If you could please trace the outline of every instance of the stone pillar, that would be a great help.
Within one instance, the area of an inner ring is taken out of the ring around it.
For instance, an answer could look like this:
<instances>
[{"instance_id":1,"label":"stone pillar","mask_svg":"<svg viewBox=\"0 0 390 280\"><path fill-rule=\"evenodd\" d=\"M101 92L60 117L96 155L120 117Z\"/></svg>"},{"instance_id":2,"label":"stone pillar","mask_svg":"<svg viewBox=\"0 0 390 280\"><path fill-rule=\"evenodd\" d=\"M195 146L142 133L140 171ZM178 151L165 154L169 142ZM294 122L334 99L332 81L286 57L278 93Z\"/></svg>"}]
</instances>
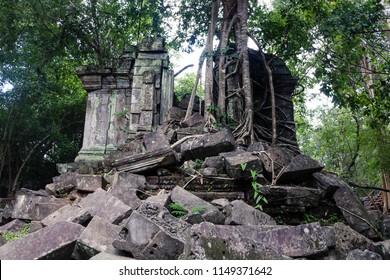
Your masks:
<instances>
[{"instance_id":1,"label":"stone pillar","mask_svg":"<svg viewBox=\"0 0 390 280\"><path fill-rule=\"evenodd\" d=\"M135 53L129 53L123 57L119 68L108 68L101 70L89 70L79 71L78 74L88 94L85 123L83 141L83 145L75 161L98 161L102 160L105 154L116 149L120 145L125 143L129 126L130 105L131 97L131 72L134 61Z\"/></svg>"},{"instance_id":2,"label":"stone pillar","mask_svg":"<svg viewBox=\"0 0 390 280\"><path fill-rule=\"evenodd\" d=\"M173 71L168 69L169 59L167 52L165 51L163 38L145 40L141 43L137 52L126 53L121 60L118 68L107 68L95 71L87 70L77 72L88 94L88 99L84 131L83 146L75 161L101 161L105 154L115 150L119 146L125 143L127 139L133 138L138 134L155 130L157 126L168 120L168 112L173 102Z\"/></svg>"},{"instance_id":3,"label":"stone pillar","mask_svg":"<svg viewBox=\"0 0 390 280\"><path fill-rule=\"evenodd\" d=\"M139 49L139 53L134 66L134 74L132 87L133 91L131 103L130 136L132 137L139 133L151 131L158 125L163 123L167 118L167 106L172 107L173 99L173 76L168 68L169 58L164 46L164 39L162 38L144 40L140 45Z\"/></svg>"}]
</instances>

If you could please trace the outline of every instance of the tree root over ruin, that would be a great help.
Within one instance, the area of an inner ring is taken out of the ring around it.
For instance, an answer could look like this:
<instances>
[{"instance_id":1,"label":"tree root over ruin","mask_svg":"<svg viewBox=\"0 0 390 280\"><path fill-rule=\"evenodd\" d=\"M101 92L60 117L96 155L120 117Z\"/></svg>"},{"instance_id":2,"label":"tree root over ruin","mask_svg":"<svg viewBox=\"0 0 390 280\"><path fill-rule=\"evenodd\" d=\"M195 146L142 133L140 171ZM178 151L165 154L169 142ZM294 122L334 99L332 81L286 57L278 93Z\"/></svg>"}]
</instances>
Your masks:
<instances>
[{"instance_id":1,"label":"tree root over ruin","mask_svg":"<svg viewBox=\"0 0 390 280\"><path fill-rule=\"evenodd\" d=\"M254 142L253 121L253 114L252 110L249 110L244 112L243 116L243 120L236 128L233 132L233 134L235 138L237 143L246 146Z\"/></svg>"}]
</instances>

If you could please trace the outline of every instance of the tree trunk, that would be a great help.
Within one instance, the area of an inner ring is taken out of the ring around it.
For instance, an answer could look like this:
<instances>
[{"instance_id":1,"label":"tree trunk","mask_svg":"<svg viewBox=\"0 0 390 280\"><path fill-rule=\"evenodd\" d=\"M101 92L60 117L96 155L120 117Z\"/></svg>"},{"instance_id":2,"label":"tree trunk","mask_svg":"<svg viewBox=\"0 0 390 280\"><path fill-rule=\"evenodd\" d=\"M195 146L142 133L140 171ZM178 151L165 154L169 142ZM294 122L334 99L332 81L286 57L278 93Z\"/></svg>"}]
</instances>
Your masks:
<instances>
[{"instance_id":1,"label":"tree trunk","mask_svg":"<svg viewBox=\"0 0 390 280\"><path fill-rule=\"evenodd\" d=\"M383 204L383 213L386 214L390 214L390 192L382 192ZM390 191L390 175L389 171L385 170L382 170L382 188Z\"/></svg>"},{"instance_id":2,"label":"tree trunk","mask_svg":"<svg viewBox=\"0 0 390 280\"><path fill-rule=\"evenodd\" d=\"M207 121L209 118L210 110L213 104L213 79L214 75L213 62L213 40L215 33L216 23L218 15L219 5L219 0L213 0L212 5L212 12L211 19L209 27L206 48L206 57L207 55L206 63L205 86L205 107L204 114Z\"/></svg>"},{"instance_id":3,"label":"tree trunk","mask_svg":"<svg viewBox=\"0 0 390 280\"><path fill-rule=\"evenodd\" d=\"M219 110L218 120L219 118L223 122L222 116L225 112L226 92L226 77L225 58L225 54L227 50L227 47L228 39L230 31L228 28L229 24L227 16L224 16L224 18L221 36L220 47L219 46L220 53L218 69L218 107L220 111Z\"/></svg>"},{"instance_id":4,"label":"tree trunk","mask_svg":"<svg viewBox=\"0 0 390 280\"><path fill-rule=\"evenodd\" d=\"M33 154L38 147L44 143L51 135L51 132L50 134L46 136L36 143L32 148L28 154L23 160L22 164L19 168L17 173L13 181L12 187L11 190L11 194L13 194L16 192L17 184L24 168L27 163L30 159Z\"/></svg>"},{"instance_id":5,"label":"tree trunk","mask_svg":"<svg viewBox=\"0 0 390 280\"><path fill-rule=\"evenodd\" d=\"M226 87L227 79L226 72L228 71L226 61L226 53L228 50L228 46L229 36L232 28L238 19L236 15L233 15L232 10L227 10L224 7L224 17L222 29L219 49L220 53L219 61L218 78L219 83L218 84L218 99L219 117L224 124L226 122L222 117L226 112Z\"/></svg>"},{"instance_id":6,"label":"tree trunk","mask_svg":"<svg viewBox=\"0 0 390 280\"><path fill-rule=\"evenodd\" d=\"M357 159L359 155L360 149L360 123L358 118L354 112L352 112L352 116L355 121L356 125L356 147L351 161L347 168L346 174L351 177L352 169L356 164Z\"/></svg>"},{"instance_id":7,"label":"tree trunk","mask_svg":"<svg viewBox=\"0 0 390 280\"><path fill-rule=\"evenodd\" d=\"M205 56L206 49L204 49L199 60L198 68L196 77L195 81L191 94L185 117L184 119L186 120L191 117L193 109L194 102L198 84L201 77L203 64L204 64Z\"/></svg>"},{"instance_id":8,"label":"tree trunk","mask_svg":"<svg viewBox=\"0 0 390 280\"><path fill-rule=\"evenodd\" d=\"M242 93L244 97L244 123L238 126L234 132L237 142L245 145L249 145L250 143L254 142L253 125L253 117L254 113L253 108L253 98L251 81L250 74L250 65L248 51L248 30L247 26L248 18L248 0L237 0L237 10L238 22L236 25L236 30L237 49L240 56L241 69L242 87Z\"/></svg>"}]
</instances>

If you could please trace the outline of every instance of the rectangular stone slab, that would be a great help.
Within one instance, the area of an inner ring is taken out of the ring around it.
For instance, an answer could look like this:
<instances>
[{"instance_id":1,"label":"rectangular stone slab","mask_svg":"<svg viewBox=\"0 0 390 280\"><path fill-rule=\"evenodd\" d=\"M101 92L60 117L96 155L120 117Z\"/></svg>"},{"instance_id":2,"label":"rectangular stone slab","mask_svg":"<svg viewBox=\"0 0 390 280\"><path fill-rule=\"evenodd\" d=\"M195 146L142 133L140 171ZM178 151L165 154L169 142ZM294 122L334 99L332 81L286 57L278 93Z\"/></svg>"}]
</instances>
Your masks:
<instances>
[{"instance_id":1,"label":"rectangular stone slab","mask_svg":"<svg viewBox=\"0 0 390 280\"><path fill-rule=\"evenodd\" d=\"M104 188L104 181L102 176L100 175L81 174L77 174L77 184L76 189L81 191L92 192L93 192L100 188Z\"/></svg>"},{"instance_id":2,"label":"rectangular stone slab","mask_svg":"<svg viewBox=\"0 0 390 280\"><path fill-rule=\"evenodd\" d=\"M79 237L76 243L72 256L73 259L89 259L97 254L101 252L114 253L117 251L112 245L112 244L117 237L123 227L114 225L97 216L95 216L90 222L86 228Z\"/></svg>"},{"instance_id":3,"label":"rectangular stone slab","mask_svg":"<svg viewBox=\"0 0 390 280\"><path fill-rule=\"evenodd\" d=\"M285 259L288 258L268 247L267 244L260 243L246 236L246 234L241 234L236 231L234 226L225 226L217 225L207 222L203 222L192 226L186 242L182 258L187 260L191 259L210 260L274 260Z\"/></svg>"},{"instance_id":4,"label":"rectangular stone slab","mask_svg":"<svg viewBox=\"0 0 390 280\"><path fill-rule=\"evenodd\" d=\"M177 186L172 190L171 195L171 202L178 203L184 206L188 210L189 214L193 208L197 207L201 207L205 210L200 213L204 220L217 224L224 224L225 217L218 209L217 207L186 190L181 187Z\"/></svg>"},{"instance_id":5,"label":"rectangular stone slab","mask_svg":"<svg viewBox=\"0 0 390 280\"><path fill-rule=\"evenodd\" d=\"M98 190L90 194L86 197L80 201L79 206L85 209L90 212L92 216L98 216L104 219L109 223L118 224L123 220L129 217L132 211L131 207L125 204L120 200L102 189L98 189Z\"/></svg>"},{"instance_id":6,"label":"rectangular stone slab","mask_svg":"<svg viewBox=\"0 0 390 280\"><path fill-rule=\"evenodd\" d=\"M272 226L267 229L267 227L263 229L261 226L237 226L236 230L247 237L265 245L277 252L290 257L304 257L316 255L328 251L326 236L327 237L326 233L322 228L319 223L310 223L296 226Z\"/></svg>"},{"instance_id":7,"label":"rectangular stone slab","mask_svg":"<svg viewBox=\"0 0 390 280\"><path fill-rule=\"evenodd\" d=\"M291 183L299 183L303 181L308 178L314 173L322 170L325 166L320 165L317 161L309 157L302 155L296 155L291 161L281 172L277 177L276 182L280 184Z\"/></svg>"},{"instance_id":8,"label":"rectangular stone slab","mask_svg":"<svg viewBox=\"0 0 390 280\"><path fill-rule=\"evenodd\" d=\"M145 190L146 181L145 177L141 175L134 174L127 172L117 172L114 176L111 186L108 192L119 199L134 210L138 208L142 202L139 197L138 199L137 192L139 190Z\"/></svg>"},{"instance_id":9,"label":"rectangular stone slab","mask_svg":"<svg viewBox=\"0 0 390 280\"><path fill-rule=\"evenodd\" d=\"M160 167L166 166L173 165L177 162L176 157L173 151L170 147L168 147L157 150L143 153L131 156L125 157L121 159L114 161L113 166L117 168L118 171L127 171L131 172L136 173L153 169Z\"/></svg>"},{"instance_id":10,"label":"rectangular stone slab","mask_svg":"<svg viewBox=\"0 0 390 280\"><path fill-rule=\"evenodd\" d=\"M170 144L167 138L163 133L159 132L152 132L144 134L143 138L143 142L147 151L153 151L158 150L162 148L167 148L171 145Z\"/></svg>"},{"instance_id":11,"label":"rectangular stone slab","mask_svg":"<svg viewBox=\"0 0 390 280\"><path fill-rule=\"evenodd\" d=\"M181 145L181 152L183 160L194 159L203 159L207 157L214 156L218 155L219 153L232 151L235 146L235 140L233 135L230 130L223 130L216 133L211 134L207 134L197 137L188 140Z\"/></svg>"},{"instance_id":12,"label":"rectangular stone slab","mask_svg":"<svg viewBox=\"0 0 390 280\"><path fill-rule=\"evenodd\" d=\"M79 224L83 224L92 219L92 215L85 209L75 205L67 205L52 213L45 218L41 221L44 226L48 226L56 223L62 221L66 221L75 223Z\"/></svg>"},{"instance_id":13,"label":"rectangular stone slab","mask_svg":"<svg viewBox=\"0 0 390 280\"><path fill-rule=\"evenodd\" d=\"M268 203L266 207L294 206L299 207L318 207L322 197L322 192L321 190L303 187L297 186L264 186L259 189L267 199Z\"/></svg>"},{"instance_id":14,"label":"rectangular stone slab","mask_svg":"<svg viewBox=\"0 0 390 280\"><path fill-rule=\"evenodd\" d=\"M148 202L144 202L138 210L134 211L126 225L127 230L125 234L121 234L113 244L115 248L129 252L137 259L147 259L151 260L168 259L177 259L183 251L185 239L190 225L182 220L176 218L171 215L165 207Z\"/></svg>"},{"instance_id":15,"label":"rectangular stone slab","mask_svg":"<svg viewBox=\"0 0 390 280\"><path fill-rule=\"evenodd\" d=\"M70 203L71 202L61 199L57 199L49 197L36 195L31 192L29 193L21 193L17 195L16 200L12 214L12 218L15 219L36 220L39 221L60 208Z\"/></svg>"},{"instance_id":16,"label":"rectangular stone slab","mask_svg":"<svg viewBox=\"0 0 390 280\"><path fill-rule=\"evenodd\" d=\"M262 163L259 157L248 152L244 152L237 153L231 152L233 153L226 153L222 154L225 161L225 166L227 174L231 177L236 179L241 178L251 178L251 170L257 171L257 175L262 173Z\"/></svg>"},{"instance_id":17,"label":"rectangular stone slab","mask_svg":"<svg viewBox=\"0 0 390 280\"><path fill-rule=\"evenodd\" d=\"M28 235L23 238L8 243L0 247L0 260L36 260L40 259L51 260L65 260L70 259L76 241L84 229L81 225L69 222L63 221L44 228Z\"/></svg>"}]
</instances>

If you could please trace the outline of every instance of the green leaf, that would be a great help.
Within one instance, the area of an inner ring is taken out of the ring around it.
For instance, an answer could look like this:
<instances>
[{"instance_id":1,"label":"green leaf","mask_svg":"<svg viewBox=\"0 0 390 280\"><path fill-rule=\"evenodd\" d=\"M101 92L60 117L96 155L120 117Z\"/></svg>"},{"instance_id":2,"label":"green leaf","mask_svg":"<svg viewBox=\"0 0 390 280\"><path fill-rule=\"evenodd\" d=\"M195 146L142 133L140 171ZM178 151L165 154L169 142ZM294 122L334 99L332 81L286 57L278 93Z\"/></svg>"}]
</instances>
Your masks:
<instances>
[{"instance_id":1,"label":"green leaf","mask_svg":"<svg viewBox=\"0 0 390 280\"><path fill-rule=\"evenodd\" d=\"M174 202L176 203L173 203L169 204L170 211L172 215L178 218L182 218L187 215L188 211L182 204L178 203Z\"/></svg>"},{"instance_id":2,"label":"green leaf","mask_svg":"<svg viewBox=\"0 0 390 280\"><path fill-rule=\"evenodd\" d=\"M192 214L201 214L205 212L206 211L206 207L204 206L197 206L191 209L191 211Z\"/></svg>"},{"instance_id":3,"label":"green leaf","mask_svg":"<svg viewBox=\"0 0 390 280\"><path fill-rule=\"evenodd\" d=\"M251 176L253 180L256 179L257 175L257 171L255 170L250 170Z\"/></svg>"}]
</instances>

